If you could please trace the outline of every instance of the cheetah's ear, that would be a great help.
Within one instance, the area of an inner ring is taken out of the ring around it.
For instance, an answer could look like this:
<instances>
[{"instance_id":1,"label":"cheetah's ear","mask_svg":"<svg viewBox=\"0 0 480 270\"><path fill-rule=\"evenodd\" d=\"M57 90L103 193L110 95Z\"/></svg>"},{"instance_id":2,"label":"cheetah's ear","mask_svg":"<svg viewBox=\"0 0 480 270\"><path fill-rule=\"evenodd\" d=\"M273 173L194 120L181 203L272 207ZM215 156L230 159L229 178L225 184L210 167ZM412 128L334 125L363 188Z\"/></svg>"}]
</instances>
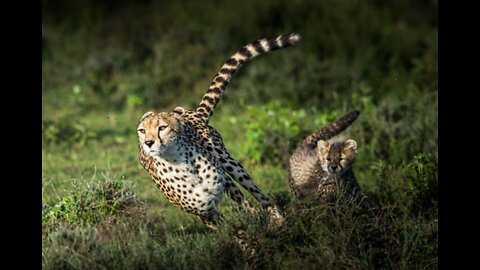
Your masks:
<instances>
[{"instance_id":1,"label":"cheetah's ear","mask_svg":"<svg viewBox=\"0 0 480 270\"><path fill-rule=\"evenodd\" d=\"M171 111L180 115L184 114L186 110L185 108L179 106L173 109L175 110Z\"/></svg>"},{"instance_id":2,"label":"cheetah's ear","mask_svg":"<svg viewBox=\"0 0 480 270\"><path fill-rule=\"evenodd\" d=\"M357 142L351 139L347 139L349 140L346 140L344 146L345 144L345 149L350 149L356 152L357 148Z\"/></svg>"},{"instance_id":3,"label":"cheetah's ear","mask_svg":"<svg viewBox=\"0 0 480 270\"><path fill-rule=\"evenodd\" d=\"M150 111L146 113L141 117L140 122L144 120L146 118L154 114L154 112Z\"/></svg>"},{"instance_id":4,"label":"cheetah's ear","mask_svg":"<svg viewBox=\"0 0 480 270\"><path fill-rule=\"evenodd\" d=\"M317 150L320 154L323 151L327 151L328 153L329 143L323 140L319 140L317 143Z\"/></svg>"}]
</instances>

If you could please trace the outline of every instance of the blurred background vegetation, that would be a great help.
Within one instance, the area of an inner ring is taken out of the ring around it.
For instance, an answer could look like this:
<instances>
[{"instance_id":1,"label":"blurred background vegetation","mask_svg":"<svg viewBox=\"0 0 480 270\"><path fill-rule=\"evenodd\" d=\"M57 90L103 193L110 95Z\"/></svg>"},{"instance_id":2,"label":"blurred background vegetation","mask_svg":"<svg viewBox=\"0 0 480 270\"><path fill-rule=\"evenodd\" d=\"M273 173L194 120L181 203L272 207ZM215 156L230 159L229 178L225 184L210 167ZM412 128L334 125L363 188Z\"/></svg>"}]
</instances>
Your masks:
<instances>
[{"instance_id":1,"label":"blurred background vegetation","mask_svg":"<svg viewBox=\"0 0 480 270\"><path fill-rule=\"evenodd\" d=\"M341 264L331 264L332 268L371 266L390 268L389 260L399 260L407 267L413 265L422 268L436 264L438 120L438 1L401 0L385 1L370 0L210 1L141 1L119 0L98 1L44 0L43 4L42 57L43 98L42 137L42 197L44 206L43 253L45 267L54 268L66 265L75 268L90 268L96 265L83 258L99 248L87 246L93 241L85 230L95 229L102 216L113 216L125 200L136 207L135 215L147 215L143 229L129 231L145 233L145 242L136 242L136 249L155 249L148 245L160 245L169 252L186 247L201 250L217 244L216 240L201 241L205 246L189 246L190 241L212 237L212 232L204 231L195 218L170 205L156 188L138 162L135 130L140 116L148 110L169 111L178 106L195 108L221 65L236 50L251 40L295 31L303 37L298 45L260 57L245 65L233 78L210 123L221 132L226 146L234 157L241 161L264 192L275 198L288 196L288 159L296 144L307 135L350 110L361 110L360 118L341 136L354 138L359 144L358 160L355 169L359 183L369 195L385 207L402 207L405 215L396 213L392 219L372 222L380 227L399 225L399 234L416 231L422 240L399 241L397 235L383 240L399 249L378 249L378 253L348 253ZM149 229L153 218L165 218L162 229L183 240L178 245L163 239L171 248L146 241L159 228ZM272 268L312 264L307 251L306 260L263 265ZM62 242L66 234L81 245L72 252L68 242ZM111 251L93 259L96 263L117 253ZM225 198L223 211L229 214L231 203ZM182 256L183 266L199 267ZM177 229L192 226L193 236ZM320 246L321 250L334 252L334 245ZM138 256L144 268L150 268L142 254ZM120 193L129 182L132 186L125 196ZM134 248L123 244L119 253ZM134 198L146 203L134 203L124 198ZM99 229L100 236L113 231ZM158 255L155 266L164 265ZM108 191L96 185L106 183ZM324 262L334 258L327 256L320 261ZM99 264L112 266L111 261ZM120 239L110 235L113 242Z\"/></svg>"}]
</instances>

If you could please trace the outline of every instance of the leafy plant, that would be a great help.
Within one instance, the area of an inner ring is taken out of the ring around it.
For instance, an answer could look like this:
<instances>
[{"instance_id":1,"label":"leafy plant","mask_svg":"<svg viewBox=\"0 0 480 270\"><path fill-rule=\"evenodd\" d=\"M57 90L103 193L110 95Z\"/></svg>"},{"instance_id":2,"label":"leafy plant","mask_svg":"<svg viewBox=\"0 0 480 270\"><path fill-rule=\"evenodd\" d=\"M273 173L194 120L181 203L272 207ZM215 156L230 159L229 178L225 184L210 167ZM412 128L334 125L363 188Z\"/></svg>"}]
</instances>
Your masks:
<instances>
[{"instance_id":1,"label":"leafy plant","mask_svg":"<svg viewBox=\"0 0 480 270\"><path fill-rule=\"evenodd\" d=\"M51 206L44 206L42 210L42 221L44 228L50 228L58 223L65 222L72 225L89 225L96 224L108 217L116 215L125 211L127 212L142 206L142 204L129 186L125 186L124 182L116 180L108 180L104 182L89 184L87 188L83 188L77 184L68 196L63 197L60 201Z\"/></svg>"}]
</instances>

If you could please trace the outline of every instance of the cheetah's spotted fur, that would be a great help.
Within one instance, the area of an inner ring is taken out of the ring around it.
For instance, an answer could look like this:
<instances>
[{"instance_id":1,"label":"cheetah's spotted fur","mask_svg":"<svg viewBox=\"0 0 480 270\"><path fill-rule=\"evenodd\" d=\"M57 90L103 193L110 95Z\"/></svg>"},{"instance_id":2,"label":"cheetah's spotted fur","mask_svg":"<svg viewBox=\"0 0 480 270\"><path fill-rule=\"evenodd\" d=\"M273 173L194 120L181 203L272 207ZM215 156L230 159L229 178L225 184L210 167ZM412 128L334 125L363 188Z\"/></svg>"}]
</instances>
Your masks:
<instances>
[{"instance_id":1,"label":"cheetah's spotted fur","mask_svg":"<svg viewBox=\"0 0 480 270\"><path fill-rule=\"evenodd\" d=\"M289 181L290 189L297 198L312 197L316 199L320 202L328 202L337 195L348 195L344 198L360 199L361 203L368 207L373 205L370 200L361 190L354 175L352 167L356 159L357 143L353 139L343 140L330 140L329 142L325 141L340 133L356 120L359 114L359 111L353 111L307 137L297 148L290 158L290 176Z\"/></svg>"},{"instance_id":2,"label":"cheetah's spotted fur","mask_svg":"<svg viewBox=\"0 0 480 270\"><path fill-rule=\"evenodd\" d=\"M324 176L326 175L320 163L319 156L317 149L317 143L322 140L327 140L339 134L349 126L359 117L359 111L352 111L331 123L327 126L320 129L305 138L297 147L291 156L289 162L289 185L290 189L295 196L299 198L307 196L314 196L317 192L317 188L321 183Z\"/></svg>"},{"instance_id":3,"label":"cheetah's spotted fur","mask_svg":"<svg viewBox=\"0 0 480 270\"><path fill-rule=\"evenodd\" d=\"M140 159L143 166L150 174L153 180L170 201L174 204L180 206L183 210L196 215L208 226L215 227L222 218L218 211L217 206L225 190L229 197L241 205L245 203L244 196L232 180L236 181L257 199L268 212L271 220L276 221L282 221L283 217L276 208L254 183L240 163L233 159L227 151L220 135L208 122L212 114L232 76L240 66L252 58L263 53L295 44L301 38L296 34L288 34L266 39L261 39L246 45L230 57L224 64L213 80L197 109L193 111L178 107L171 112L147 112L142 117L138 128Z\"/></svg>"}]
</instances>

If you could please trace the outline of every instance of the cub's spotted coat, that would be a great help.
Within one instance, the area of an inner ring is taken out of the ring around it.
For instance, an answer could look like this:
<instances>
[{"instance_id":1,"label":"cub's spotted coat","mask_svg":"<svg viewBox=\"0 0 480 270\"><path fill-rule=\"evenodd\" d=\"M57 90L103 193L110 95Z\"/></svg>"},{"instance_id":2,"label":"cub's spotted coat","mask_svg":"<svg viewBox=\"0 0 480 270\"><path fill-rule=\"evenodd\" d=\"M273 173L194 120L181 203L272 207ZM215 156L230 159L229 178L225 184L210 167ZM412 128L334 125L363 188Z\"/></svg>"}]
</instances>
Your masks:
<instances>
[{"instance_id":1,"label":"cub's spotted coat","mask_svg":"<svg viewBox=\"0 0 480 270\"><path fill-rule=\"evenodd\" d=\"M160 189L173 204L180 206L183 210L196 215L208 226L215 227L221 219L217 206L225 190L229 197L240 204L245 204L244 196L232 180L236 181L254 196L267 211L272 221L282 221L283 217L277 209L253 182L251 178L239 162L233 159L227 151L220 135L208 122L212 114L232 76L241 65L256 56L273 50L290 46L299 41L300 36L296 34L288 34L266 39L261 39L246 45L230 57L223 65L214 78L208 90L196 110L190 110L180 107L175 108L172 112L148 112L143 115L138 126L140 161Z\"/></svg>"},{"instance_id":2,"label":"cub's spotted coat","mask_svg":"<svg viewBox=\"0 0 480 270\"><path fill-rule=\"evenodd\" d=\"M352 111L327 126L322 128L308 136L300 143L290 158L289 175L289 185L290 189L296 197L301 198L308 196L320 198L319 195L324 193L333 186L328 185L336 181L332 180L339 177L337 175L329 173L325 154L329 154L340 153L335 151L325 152L327 148L322 142L329 139L343 131L357 119L359 115L359 111ZM335 144L335 147L331 150L338 150L339 144ZM321 144L326 147L320 148L317 146ZM350 170L347 175L354 174ZM337 170L341 167L336 167L335 170ZM348 152L353 154L354 158L354 152ZM348 165L348 169L352 169Z\"/></svg>"},{"instance_id":3,"label":"cub's spotted coat","mask_svg":"<svg viewBox=\"0 0 480 270\"><path fill-rule=\"evenodd\" d=\"M323 173L319 176L320 182L316 191L315 197L321 201L326 201L334 195L337 194L344 194L358 198L368 203L368 200L360 188L354 175L352 167L355 161L357 148L357 142L351 139L346 140L329 142L322 140L318 141L317 148L318 157Z\"/></svg>"}]
</instances>

